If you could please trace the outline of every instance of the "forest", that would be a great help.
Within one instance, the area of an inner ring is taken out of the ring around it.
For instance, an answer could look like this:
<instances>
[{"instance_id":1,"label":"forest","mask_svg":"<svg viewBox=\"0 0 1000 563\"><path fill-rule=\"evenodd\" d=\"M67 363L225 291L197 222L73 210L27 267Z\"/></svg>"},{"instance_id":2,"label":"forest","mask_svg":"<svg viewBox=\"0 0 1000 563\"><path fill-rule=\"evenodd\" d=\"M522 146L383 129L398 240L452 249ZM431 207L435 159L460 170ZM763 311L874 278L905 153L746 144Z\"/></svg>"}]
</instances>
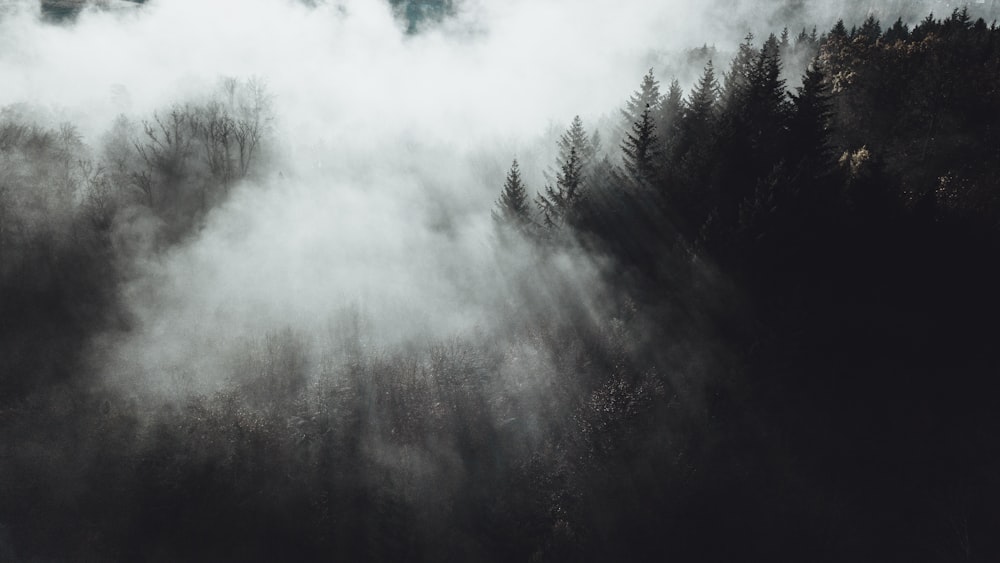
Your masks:
<instances>
[{"instance_id":1,"label":"forest","mask_svg":"<svg viewBox=\"0 0 1000 563\"><path fill-rule=\"evenodd\" d=\"M298 146L282 132L281 96L262 77L222 77L209 89L146 112L123 109L94 136L53 109L24 102L0 108L0 561L1000 561L1000 380L1000 28L970 7L908 20L855 11L832 25L746 33L733 51L708 45L685 52L696 77L663 75L663 62L619 88L623 103L589 122L578 116L544 139L550 146L520 145L486 164L489 194L479 200L437 187L400 188L385 217L364 209L383 197L362 187L386 177L340 163L375 144L362 132L340 153L296 167ZM336 201L298 188L337 173L363 186ZM451 2L395 10L405 34L418 34L412 9L432 10L431 19L447 19ZM297 245L312 249L291 274L266 268ZM404 151L401 167L443 181L417 161L438 148ZM113 102L129 109L129 92L112 91ZM463 214L484 218L478 230L463 223ZM239 218L261 216L264 226L248 227ZM300 207L275 203L306 194ZM369 260L366 248L386 249Z\"/></svg>"}]
</instances>

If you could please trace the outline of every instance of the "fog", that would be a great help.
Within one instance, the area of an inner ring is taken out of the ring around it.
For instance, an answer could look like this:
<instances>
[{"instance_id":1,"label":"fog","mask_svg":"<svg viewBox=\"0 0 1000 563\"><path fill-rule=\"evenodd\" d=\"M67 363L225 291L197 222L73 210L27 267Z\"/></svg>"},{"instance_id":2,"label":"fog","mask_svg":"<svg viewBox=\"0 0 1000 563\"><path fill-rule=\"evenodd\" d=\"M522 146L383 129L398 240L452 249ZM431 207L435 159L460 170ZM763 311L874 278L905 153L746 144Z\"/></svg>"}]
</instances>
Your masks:
<instances>
[{"instance_id":1,"label":"fog","mask_svg":"<svg viewBox=\"0 0 1000 563\"><path fill-rule=\"evenodd\" d=\"M428 336L443 337L490 325L499 297L508 294L493 253L489 212L510 159L521 156L529 187L541 191L552 160L555 137L577 113L590 128L609 119L647 68L670 64L670 54L707 43L729 53L746 31L777 32L774 15L787 15L790 23L831 20L838 10L826 4L745 3L737 6L683 2L556 1L462 2L454 16L408 35L386 2L357 0L310 5L290 0L173 1L134 6L120 3L85 9L74 22L56 26L40 21L35 3L14 3L0 22L0 107L26 102L51 123L71 121L93 147L120 113L137 123L168 107L210 95L223 77L255 78L265 84L273 110L262 173L243 183L186 241L160 254L141 256L123 293L139 324L121 342L118 335L102 335L97 349L115 381L133 381L136 361L152 373L166 365L206 361L220 345L220 332L229 337L274 326L310 329L344 307L355 303L376 319L381 337L397 342ZM599 264L578 255L566 258L571 277L597 301ZM155 230L157 222L135 215L119 232ZM685 89L700 69L686 68Z\"/></svg>"},{"instance_id":2,"label":"fog","mask_svg":"<svg viewBox=\"0 0 1000 563\"><path fill-rule=\"evenodd\" d=\"M311 7L293 1L261 0L205 3L183 0L151 3L139 9L85 10L73 24L52 25L41 22L28 3L2 20L0 71L7 77L0 106L27 101L52 124L67 120L78 126L85 143L96 146L119 113L137 122L178 103L201 99L213 92L222 76L255 77L264 83L274 111L263 170L206 217L203 225L184 242L162 253L136 252L133 275L122 291L137 324L126 334L99 335L94 348L107 378L131 389L163 385L162 371L198 372L173 392L193 392L214 378L213 359L238 337L289 327L310 332L346 307L359 306L373 321L384 344L457 336L477 327L487 330L511 289L498 274L489 213L510 159L522 155L531 187L541 190L548 162L532 161L527 154L554 154L552 130L561 130L575 113L590 121L618 105L642 73L651 47L680 50L694 37L687 4L590 2L584 4L557 2L466 3L456 17L415 35L406 35L387 4L371 1L333 2ZM568 256L562 268L589 300L598 296L596 261ZM138 213L121 219L116 229L130 239L154 239L158 221Z\"/></svg>"},{"instance_id":3,"label":"fog","mask_svg":"<svg viewBox=\"0 0 1000 563\"><path fill-rule=\"evenodd\" d=\"M79 357L66 361L76 384L39 390L37 412L53 416L52 429L89 421L90 444L60 434L38 447L57 461L38 462L31 451L17 453L24 467L100 466L99 437L120 431L124 451L192 451L233 474L234 499L258 466L259 450L239 450L243 435L264 436L284 449L260 467L277 472L288 498L326 486L327 459L350 459L329 490L365 490L374 507L383 492L413 507L414 535L429 546L452 533L462 535L454 554L487 553L474 532L442 532L478 502L476 482L492 491L555 490L565 495L536 510L552 519L550 555L574 541L563 508L600 530L600 502L621 492L611 485L591 505L577 489L627 470L658 484L653 468L617 455L615 435L639 451L650 443L680 484L689 478L683 455L698 455L717 431L705 404L728 399L712 388L741 357L708 327L713 311L731 311L731 329L744 321L737 285L677 235L654 269L685 268L685 294L665 286L651 303L634 302L644 284L585 239L529 240L502 232L492 214L512 161L518 159L531 203L558 175L559 140L575 116L602 137L609 170L621 163L622 107L650 68L664 91L674 77L690 93L709 57L721 77L744 37L827 29L842 16L850 27L870 13L915 22L945 3L676 0L462 0L448 17L409 24L382 0L154 0L141 5L117 1L91 2L74 17L56 22L42 16L37 1L0 3L0 121L36 124L47 130L61 169L37 173L26 148L0 162L0 190L10 178L44 178L45 182L9 181L24 233L46 223L69 226L52 238L8 235L41 258L13 274L54 284L107 280L105 308L65 305L81 329ZM200 152L182 173L169 167L171 114L209 116L227 110L261 135L242 171L219 174ZM108 270L99 276L67 259L50 270L44 254L75 244L75 211L56 216L48 199L64 198L97 226L106 205L114 209L78 251ZM787 86L796 86L810 60L783 60ZM22 315L41 326L38 349L48 348L45 313ZM130 458L99 476L139 475ZM156 183L188 186L181 196L153 192ZM70 408L67 389L88 389L82 406ZM189 435L172 430L156 435L158 423L202 429ZM128 191L108 199L102 173ZM635 232L675 233L665 220ZM0 236L6 232L4 191L0 191ZM662 424L663 419L703 430L704 434ZM61 357L37 362L57 373ZM623 255L645 243L625 240ZM607 472L586 473L595 458ZM350 514L354 506L347 502L331 513ZM628 224L608 237L628 238ZM653 285L673 278L656 270ZM7 542L0 521L0 558ZM547 484L518 482L523 474ZM156 161L163 177L151 179Z\"/></svg>"}]
</instances>

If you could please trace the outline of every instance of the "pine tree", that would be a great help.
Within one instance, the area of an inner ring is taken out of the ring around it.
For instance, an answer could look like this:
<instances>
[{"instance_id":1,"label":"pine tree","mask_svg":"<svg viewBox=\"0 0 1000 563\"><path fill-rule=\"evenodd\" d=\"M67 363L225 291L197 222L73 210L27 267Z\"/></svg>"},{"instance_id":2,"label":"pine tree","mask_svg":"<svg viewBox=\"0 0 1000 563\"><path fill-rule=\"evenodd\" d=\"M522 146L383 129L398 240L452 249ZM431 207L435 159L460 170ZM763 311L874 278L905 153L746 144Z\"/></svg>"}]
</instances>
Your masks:
<instances>
[{"instance_id":1,"label":"pine tree","mask_svg":"<svg viewBox=\"0 0 1000 563\"><path fill-rule=\"evenodd\" d=\"M557 157L557 166L560 170L565 166L572 150L575 150L581 163L581 168L584 170L588 169L594 162L596 155L596 148L591 137L588 136L581 119L578 114L573 119L569 128L566 132L561 135L558 142L559 154Z\"/></svg>"},{"instance_id":2,"label":"pine tree","mask_svg":"<svg viewBox=\"0 0 1000 563\"><path fill-rule=\"evenodd\" d=\"M882 37L882 32L880 22L873 15L869 15L862 25L857 34L867 43L873 44Z\"/></svg>"},{"instance_id":3,"label":"pine tree","mask_svg":"<svg viewBox=\"0 0 1000 563\"><path fill-rule=\"evenodd\" d=\"M705 147L712 137L712 132L717 120L720 89L715 76L713 63L710 59L704 69L702 76L684 104L680 122L677 128L678 138L671 142L672 150L677 158L684 158L687 153L696 147Z\"/></svg>"},{"instance_id":4,"label":"pine tree","mask_svg":"<svg viewBox=\"0 0 1000 563\"><path fill-rule=\"evenodd\" d=\"M721 99L723 110L734 109L741 103L741 99L750 80L750 75L754 62L759 57L759 52L753 45L754 36L751 32L744 39L740 46L737 54L731 63L729 71L724 75Z\"/></svg>"},{"instance_id":5,"label":"pine tree","mask_svg":"<svg viewBox=\"0 0 1000 563\"><path fill-rule=\"evenodd\" d=\"M947 32L962 31L966 31L972 28L973 24L967 7L960 8L955 8L949 18L943 22L945 31Z\"/></svg>"},{"instance_id":6,"label":"pine tree","mask_svg":"<svg viewBox=\"0 0 1000 563\"><path fill-rule=\"evenodd\" d=\"M705 215L715 204L713 190L709 184L714 169L715 139L714 130L718 123L718 103L720 91L712 60L709 59L698 82L686 100L678 129L679 137L670 145L672 167L666 171L669 176L669 182L666 186L671 206L685 219L682 229L696 229L704 219Z\"/></svg>"},{"instance_id":7,"label":"pine tree","mask_svg":"<svg viewBox=\"0 0 1000 563\"><path fill-rule=\"evenodd\" d=\"M756 62L750 75L751 79L751 91L758 98L764 112L775 118L783 118L787 109L787 99L785 87L785 81L781 77L782 72L780 46L775 36L771 34L761 49Z\"/></svg>"},{"instance_id":8,"label":"pine tree","mask_svg":"<svg viewBox=\"0 0 1000 563\"><path fill-rule=\"evenodd\" d=\"M751 147L757 152L757 158L763 157L762 165L769 167L768 161L777 159L781 148L781 139L783 135L790 109L784 81L781 77L780 43L772 33L764 43L748 74L748 81L740 109L742 114L735 118L742 123L742 131L736 132L748 135Z\"/></svg>"},{"instance_id":9,"label":"pine tree","mask_svg":"<svg viewBox=\"0 0 1000 563\"><path fill-rule=\"evenodd\" d=\"M557 229L574 219L574 214L583 197L583 177L582 162L575 147L571 146L568 154L557 172L555 185L546 185L544 194L538 194L536 198L536 204L541 214L546 228Z\"/></svg>"},{"instance_id":10,"label":"pine tree","mask_svg":"<svg viewBox=\"0 0 1000 563\"><path fill-rule=\"evenodd\" d=\"M753 142L768 131L773 131L783 126L788 108L784 81L781 77L781 64L780 45L773 33L765 42L760 50L756 50L753 60L746 62L734 62L734 72L727 76L731 86L730 97L722 110L723 124L726 136L739 135L750 135Z\"/></svg>"},{"instance_id":11,"label":"pine tree","mask_svg":"<svg viewBox=\"0 0 1000 563\"><path fill-rule=\"evenodd\" d=\"M796 38L795 43L795 47L797 50L802 48L802 46L808 44L809 40L809 36L805 28L803 28L799 35Z\"/></svg>"},{"instance_id":12,"label":"pine tree","mask_svg":"<svg viewBox=\"0 0 1000 563\"><path fill-rule=\"evenodd\" d=\"M770 173L781 161L784 145L789 107L784 81L781 77L780 47L776 37L771 34L749 63L737 61L734 65L734 72L728 76L732 88L729 93L730 97L721 109L718 121L713 131L717 144L714 159L716 171L716 186L719 191L720 219L726 225L735 219L735 212L747 197L752 196L759 180ZM743 56L750 53L746 48Z\"/></svg>"},{"instance_id":13,"label":"pine tree","mask_svg":"<svg viewBox=\"0 0 1000 563\"><path fill-rule=\"evenodd\" d=\"M715 76L713 62L709 60L697 85L690 95L686 106L685 121L692 120L707 123L711 121L720 95L719 85Z\"/></svg>"},{"instance_id":14,"label":"pine tree","mask_svg":"<svg viewBox=\"0 0 1000 563\"><path fill-rule=\"evenodd\" d=\"M633 182L641 185L655 183L658 169L662 158L662 150L653 119L651 108L647 106L637 121L633 122L631 131L627 133L622 146L624 167Z\"/></svg>"},{"instance_id":15,"label":"pine tree","mask_svg":"<svg viewBox=\"0 0 1000 563\"><path fill-rule=\"evenodd\" d=\"M829 39L846 40L848 37L848 32L845 25L843 20L841 19L836 22L829 35Z\"/></svg>"},{"instance_id":16,"label":"pine tree","mask_svg":"<svg viewBox=\"0 0 1000 563\"><path fill-rule=\"evenodd\" d=\"M790 137L789 149L793 159L813 161L813 165L820 168L826 168L830 159L829 134L829 126L832 113L829 88L826 82L825 75L816 61L807 69L801 85L796 90L796 94L792 95L793 112L789 127ZM816 170L821 173L826 170Z\"/></svg>"},{"instance_id":17,"label":"pine tree","mask_svg":"<svg viewBox=\"0 0 1000 563\"><path fill-rule=\"evenodd\" d=\"M597 165L596 161L601 154L602 150L603 141L601 136L599 130L595 129L592 134L590 138L590 147L595 159L593 166Z\"/></svg>"},{"instance_id":18,"label":"pine tree","mask_svg":"<svg viewBox=\"0 0 1000 563\"><path fill-rule=\"evenodd\" d=\"M890 44L900 40L906 41L909 36L909 26L903 22L902 18L898 18L891 28L887 30L884 36L885 42Z\"/></svg>"},{"instance_id":19,"label":"pine tree","mask_svg":"<svg viewBox=\"0 0 1000 563\"><path fill-rule=\"evenodd\" d=\"M583 162L575 146L571 148L568 156L564 161L556 178L558 186L560 190L560 200L564 203L563 207L567 210L577 203L582 197L583 179Z\"/></svg>"},{"instance_id":20,"label":"pine tree","mask_svg":"<svg viewBox=\"0 0 1000 563\"><path fill-rule=\"evenodd\" d=\"M514 159L508 173L499 199L496 204L496 208L492 213L492 218L498 225L509 226L524 232L531 226L532 222L530 209L528 204L527 193L520 175L518 161Z\"/></svg>"},{"instance_id":21,"label":"pine tree","mask_svg":"<svg viewBox=\"0 0 1000 563\"><path fill-rule=\"evenodd\" d=\"M634 92L626 103L626 107L622 111L623 116L627 127L639 119L646 108L658 108L661 103L661 94L659 90L659 82L655 79L652 68L645 74L638 90Z\"/></svg>"},{"instance_id":22,"label":"pine tree","mask_svg":"<svg viewBox=\"0 0 1000 563\"><path fill-rule=\"evenodd\" d=\"M663 98L658 111L657 127L664 135L668 143L673 142L674 132L675 128L679 125L680 119L684 109L683 92L678 80L674 79L671 83L667 93Z\"/></svg>"},{"instance_id":23,"label":"pine tree","mask_svg":"<svg viewBox=\"0 0 1000 563\"><path fill-rule=\"evenodd\" d=\"M919 42L926 38L928 36L937 33L942 26L941 22L937 21L934 17L933 13L931 13L919 24L912 30L911 36L912 40Z\"/></svg>"}]
</instances>

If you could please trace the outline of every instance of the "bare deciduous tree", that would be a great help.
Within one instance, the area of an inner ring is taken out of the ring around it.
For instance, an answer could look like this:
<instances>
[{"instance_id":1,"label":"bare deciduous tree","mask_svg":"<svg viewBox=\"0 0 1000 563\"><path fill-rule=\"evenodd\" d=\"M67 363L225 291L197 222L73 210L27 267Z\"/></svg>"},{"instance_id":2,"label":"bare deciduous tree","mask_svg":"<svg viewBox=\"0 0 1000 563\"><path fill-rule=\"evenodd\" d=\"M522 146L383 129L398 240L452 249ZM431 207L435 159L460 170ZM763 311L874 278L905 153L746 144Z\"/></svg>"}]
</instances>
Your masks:
<instances>
[{"instance_id":1,"label":"bare deciduous tree","mask_svg":"<svg viewBox=\"0 0 1000 563\"><path fill-rule=\"evenodd\" d=\"M245 177L248 173L255 154L262 139L270 127L271 121L271 98L267 93L265 84L261 79L253 78L244 83L235 109L237 110L236 139L239 151L240 176Z\"/></svg>"},{"instance_id":2,"label":"bare deciduous tree","mask_svg":"<svg viewBox=\"0 0 1000 563\"><path fill-rule=\"evenodd\" d=\"M236 123L223 104L214 99L201 109L198 121L198 130L206 163L212 178L220 183L224 190L227 190L235 175L235 168L231 152L232 145L235 137Z\"/></svg>"},{"instance_id":3,"label":"bare deciduous tree","mask_svg":"<svg viewBox=\"0 0 1000 563\"><path fill-rule=\"evenodd\" d=\"M99 233L107 233L111 228L118 203L112 181L104 165L96 165L91 161L86 161L80 161L79 165L84 178L85 191L82 204L91 226Z\"/></svg>"},{"instance_id":4,"label":"bare deciduous tree","mask_svg":"<svg viewBox=\"0 0 1000 563\"><path fill-rule=\"evenodd\" d=\"M160 203L156 198L155 189L157 179L161 180L162 184L169 186L180 181L184 173L184 163L191 153L197 121L190 107L186 105L173 107L165 117L155 114L152 122L143 121L143 138L134 142L134 146L145 164L146 169L133 174L133 181L144 194L150 207L154 207Z\"/></svg>"}]
</instances>

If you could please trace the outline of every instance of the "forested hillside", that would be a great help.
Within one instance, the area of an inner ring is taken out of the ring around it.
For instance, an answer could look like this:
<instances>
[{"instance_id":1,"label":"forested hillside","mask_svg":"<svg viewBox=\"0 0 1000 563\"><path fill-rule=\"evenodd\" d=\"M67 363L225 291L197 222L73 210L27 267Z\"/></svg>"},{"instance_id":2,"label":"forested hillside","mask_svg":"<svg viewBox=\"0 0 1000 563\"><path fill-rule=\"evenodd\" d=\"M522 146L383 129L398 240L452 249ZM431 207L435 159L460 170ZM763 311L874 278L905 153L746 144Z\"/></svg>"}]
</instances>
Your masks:
<instances>
[{"instance_id":1,"label":"forested hillside","mask_svg":"<svg viewBox=\"0 0 1000 563\"><path fill-rule=\"evenodd\" d=\"M363 257L350 263L376 268L400 302L383 317L348 299L314 324L281 323L253 287L272 279L255 265L235 284L210 289L240 295L241 313L182 300L184 276L210 276L251 232L231 219L269 181L294 196L295 183L341 164L311 163L315 171L290 169L274 96L263 79L222 79L214 90L141 115L122 115L91 139L48 109L21 103L0 109L0 559L15 561L307 561L318 560L597 561L992 561L1000 559L1000 449L1000 382L1000 28L961 9L910 24L863 15L825 30L793 29L744 37L733 60L710 60L693 84L651 72L622 87L623 103L601 129L577 117L559 137L545 172L528 173L531 154L507 152L484 240L472 246L489 266L484 272L445 257L421 265L419 280ZM403 256L426 235L449 254L467 234L448 210L420 193L400 206L433 208L425 235L373 220L358 229L387 232ZM328 303L289 275L280 288L318 310ZM437 298L426 321L406 318L412 295ZM207 258L183 250L224 222ZM268 219L293 241L309 239L277 211ZM789 67L808 66L794 88L785 83ZM436 274L455 281L440 292L412 287L435 286ZM352 255L338 245L316 263ZM328 209L330 223L352 219Z\"/></svg>"}]
</instances>

